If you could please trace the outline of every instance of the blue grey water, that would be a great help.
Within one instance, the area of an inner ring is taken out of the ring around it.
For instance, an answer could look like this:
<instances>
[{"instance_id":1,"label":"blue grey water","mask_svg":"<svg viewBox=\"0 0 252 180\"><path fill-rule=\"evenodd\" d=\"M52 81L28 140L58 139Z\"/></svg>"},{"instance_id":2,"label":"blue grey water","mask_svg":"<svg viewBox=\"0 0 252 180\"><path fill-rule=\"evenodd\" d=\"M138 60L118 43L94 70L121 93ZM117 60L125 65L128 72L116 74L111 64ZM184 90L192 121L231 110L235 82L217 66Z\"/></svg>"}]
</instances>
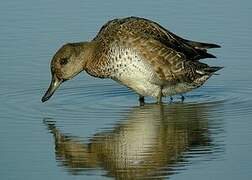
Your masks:
<instances>
[{"instance_id":1,"label":"blue grey water","mask_svg":"<svg viewBox=\"0 0 252 180\"><path fill-rule=\"evenodd\" d=\"M155 1L151 0L139 1L132 0L118 1L78 0L74 1L64 0L59 1L43 0L36 1L30 0L13 0L0 2L0 140L0 180L29 179L43 180L48 179L156 179L252 179L252 69L251 51L252 43L252 2L248 0L235 1L225 0L198 1L194 0L187 0ZM223 48L211 50L219 58L205 60L212 65L218 65L226 67L217 75L212 77L204 86L185 95L186 99L182 104L179 97L174 97L174 102L170 103L168 97L165 104L161 106L153 104L154 99L147 98L148 106L138 107L137 96L126 88L110 80L102 80L91 77L83 73L73 80L65 83L48 102L42 104L40 100L50 81L49 63L54 53L63 43L90 40L94 37L101 26L109 19L133 15L148 18L158 22L163 26L176 33L186 38L220 44Z\"/></svg>"}]
</instances>

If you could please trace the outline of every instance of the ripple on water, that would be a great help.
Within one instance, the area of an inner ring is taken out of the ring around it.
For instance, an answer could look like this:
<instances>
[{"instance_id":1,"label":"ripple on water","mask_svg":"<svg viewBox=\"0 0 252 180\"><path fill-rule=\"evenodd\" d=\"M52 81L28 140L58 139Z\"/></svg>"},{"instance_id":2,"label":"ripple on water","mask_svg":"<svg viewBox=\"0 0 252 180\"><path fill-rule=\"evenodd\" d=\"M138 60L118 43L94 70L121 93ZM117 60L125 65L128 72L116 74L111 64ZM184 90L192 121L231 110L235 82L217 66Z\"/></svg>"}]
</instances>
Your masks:
<instances>
[{"instance_id":1,"label":"ripple on water","mask_svg":"<svg viewBox=\"0 0 252 180\"><path fill-rule=\"evenodd\" d=\"M35 118L41 117L41 113L44 116L56 116L60 114L63 119L81 119L93 116L97 117L110 116L110 112L115 116L124 109L128 109L133 106L138 105L137 99L138 99L137 95L126 88L109 81L95 84L86 82L84 86L80 85L68 87L63 87L57 91L49 102L42 104L40 101L44 89L36 86L32 88L23 90L11 90L3 89L1 93L1 98L3 113L1 114L3 117L18 116L20 120L29 121ZM209 103L207 104L223 103L224 105L222 108L218 109L218 113L226 113L232 116L237 116L242 113L252 114L252 95L251 97L252 88L248 87L238 88L239 87L228 88L223 85L217 86L206 86L186 94L186 98L185 103ZM180 97L176 96L173 103L181 102ZM147 102L153 102L156 100L152 98L147 98ZM164 98L164 102L170 103L169 98Z\"/></svg>"},{"instance_id":2,"label":"ripple on water","mask_svg":"<svg viewBox=\"0 0 252 180\"><path fill-rule=\"evenodd\" d=\"M97 118L107 116L120 117L121 110L130 108L133 105L138 105L137 99L138 99L137 95L125 88L110 81L101 81L97 83L90 82L85 82L85 86L81 85L77 85L67 86L67 84L58 90L49 102L42 104L40 100L44 90L37 84L28 89L20 90L12 90L4 89L1 93L4 111L1 115L6 117L13 116L19 117L19 121L30 121L41 116L55 117L60 115L61 120L67 121L70 119L82 121L83 118L88 118L93 117ZM226 107L222 109L219 109L219 113L227 113L230 115L237 115L246 111L246 113L251 113L251 96L248 95L251 91L251 88L244 89L232 88L234 89L229 89L223 86L207 86L186 94L186 103L207 103L212 104L220 102L224 103ZM147 102L152 102L156 99L147 98ZM180 102L179 96L173 100L176 102ZM169 102L169 98L165 98L165 102Z\"/></svg>"}]
</instances>

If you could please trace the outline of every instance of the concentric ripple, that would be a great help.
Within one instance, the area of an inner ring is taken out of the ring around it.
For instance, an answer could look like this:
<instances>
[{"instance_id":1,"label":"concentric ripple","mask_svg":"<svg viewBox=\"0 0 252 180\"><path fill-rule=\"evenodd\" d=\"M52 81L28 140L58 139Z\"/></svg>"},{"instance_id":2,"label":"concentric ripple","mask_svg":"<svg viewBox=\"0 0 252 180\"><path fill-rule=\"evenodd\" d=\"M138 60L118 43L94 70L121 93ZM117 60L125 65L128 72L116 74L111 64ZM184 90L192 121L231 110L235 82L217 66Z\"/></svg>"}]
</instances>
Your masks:
<instances>
[{"instance_id":1,"label":"concentric ripple","mask_svg":"<svg viewBox=\"0 0 252 180\"><path fill-rule=\"evenodd\" d=\"M20 117L20 121L32 121L32 119L44 116L54 117L58 115L65 120L70 119L82 119L86 117L93 118L108 116L120 116L121 112L131 108L133 106L138 106L138 97L135 93L120 85L110 80L104 81L99 81L98 79L97 83L91 82L93 81L77 84L65 85L59 89L49 101L43 104L40 100L44 92L44 86L43 88L36 86L21 90L11 90L3 89L1 93L1 101L3 104L3 113L0 115L4 117L16 116ZM217 86L207 85L206 86L188 93L184 96L186 97L184 104L209 104L207 105L222 103L223 107L216 110L220 113L227 113L231 116L237 116L244 113L251 114L252 112L252 98L251 96L252 88L247 86L242 88L240 87L226 87L222 85ZM180 97L181 96L175 96L171 102L169 97L164 98L164 103L169 104L178 103L182 103ZM151 103L155 102L155 98L146 98L146 103Z\"/></svg>"}]
</instances>

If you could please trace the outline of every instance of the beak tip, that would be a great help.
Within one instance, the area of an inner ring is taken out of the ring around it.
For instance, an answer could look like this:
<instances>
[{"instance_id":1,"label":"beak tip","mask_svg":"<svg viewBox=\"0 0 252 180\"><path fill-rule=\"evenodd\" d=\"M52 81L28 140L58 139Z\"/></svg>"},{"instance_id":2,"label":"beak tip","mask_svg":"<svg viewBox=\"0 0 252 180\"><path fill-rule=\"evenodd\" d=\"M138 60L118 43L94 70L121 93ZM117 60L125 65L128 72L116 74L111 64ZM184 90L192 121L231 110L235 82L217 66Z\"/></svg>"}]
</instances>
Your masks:
<instances>
[{"instance_id":1,"label":"beak tip","mask_svg":"<svg viewBox=\"0 0 252 180\"><path fill-rule=\"evenodd\" d=\"M41 100L42 102L43 103L48 100L49 100L52 95L53 95L56 90L60 85L63 81L64 80L60 80L55 76L53 76L51 82L51 83L48 89L44 95Z\"/></svg>"},{"instance_id":2,"label":"beak tip","mask_svg":"<svg viewBox=\"0 0 252 180\"><path fill-rule=\"evenodd\" d=\"M41 100L42 104L43 103L49 99L48 97L43 96Z\"/></svg>"}]
</instances>

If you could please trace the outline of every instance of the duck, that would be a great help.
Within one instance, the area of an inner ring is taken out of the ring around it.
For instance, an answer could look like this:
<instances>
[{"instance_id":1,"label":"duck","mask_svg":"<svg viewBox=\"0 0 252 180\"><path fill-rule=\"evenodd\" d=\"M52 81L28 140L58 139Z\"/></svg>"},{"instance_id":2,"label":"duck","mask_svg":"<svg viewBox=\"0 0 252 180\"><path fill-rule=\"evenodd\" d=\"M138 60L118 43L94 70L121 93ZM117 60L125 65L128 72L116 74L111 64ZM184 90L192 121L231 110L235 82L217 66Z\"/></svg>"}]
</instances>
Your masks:
<instances>
[{"instance_id":1,"label":"duck","mask_svg":"<svg viewBox=\"0 0 252 180\"><path fill-rule=\"evenodd\" d=\"M111 20L102 26L98 33L91 41L67 43L62 46L55 54L52 59L50 64L51 72L51 82L48 89L40 101L44 102L49 100L62 83L73 78L83 71L94 77L101 78L109 78L129 88L138 94L140 105L144 105L144 98L148 96L156 98L158 104L162 103L162 98L179 94L184 98L183 94L193 90L201 86L213 75L219 70L223 68L219 66L210 66L206 63L200 62L201 59L210 58L217 58L207 51L211 48L220 48L221 46L216 44L187 40L171 32L157 23L151 20L139 17L131 17L119 18Z\"/></svg>"}]
</instances>

